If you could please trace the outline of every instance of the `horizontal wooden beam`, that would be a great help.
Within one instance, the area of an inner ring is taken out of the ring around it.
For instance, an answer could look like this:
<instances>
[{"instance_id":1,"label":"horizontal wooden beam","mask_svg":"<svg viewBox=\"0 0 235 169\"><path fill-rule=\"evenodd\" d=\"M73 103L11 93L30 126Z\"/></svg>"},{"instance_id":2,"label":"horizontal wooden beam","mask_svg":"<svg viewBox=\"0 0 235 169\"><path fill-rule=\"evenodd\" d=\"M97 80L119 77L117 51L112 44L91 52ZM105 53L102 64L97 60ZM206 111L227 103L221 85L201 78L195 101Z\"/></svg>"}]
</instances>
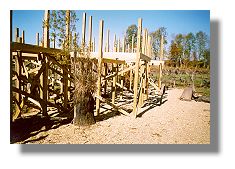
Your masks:
<instances>
[{"instance_id":1,"label":"horizontal wooden beam","mask_svg":"<svg viewBox=\"0 0 235 169\"><path fill-rule=\"evenodd\" d=\"M117 75L119 76L120 75L123 73L125 73L135 68L135 64L134 66L131 66L123 70L121 70L121 71L117 73L111 74L103 78L102 79L102 80L106 80L111 78Z\"/></svg>"},{"instance_id":2,"label":"horizontal wooden beam","mask_svg":"<svg viewBox=\"0 0 235 169\"><path fill-rule=\"evenodd\" d=\"M102 58L102 62L105 63L110 63L121 64L125 64L125 60L117 60L105 58Z\"/></svg>"},{"instance_id":3,"label":"horizontal wooden beam","mask_svg":"<svg viewBox=\"0 0 235 169\"><path fill-rule=\"evenodd\" d=\"M146 55L145 55L142 53L140 53L140 59L141 59L145 61L150 62L151 60L151 58Z\"/></svg>"},{"instance_id":4,"label":"horizontal wooden beam","mask_svg":"<svg viewBox=\"0 0 235 169\"><path fill-rule=\"evenodd\" d=\"M64 53L61 49L47 48L46 48L39 46L28 44L24 44L15 42L11 42L11 44L10 48L11 52L22 51L20 52L27 53L39 54L38 53L50 54L54 55L59 54L64 54Z\"/></svg>"},{"instance_id":5,"label":"horizontal wooden beam","mask_svg":"<svg viewBox=\"0 0 235 169\"><path fill-rule=\"evenodd\" d=\"M101 101L106 103L121 113L127 116L130 116L130 114L126 111L122 109L114 104L113 104L107 100L100 96L96 96L98 95L94 96L99 99Z\"/></svg>"}]
</instances>

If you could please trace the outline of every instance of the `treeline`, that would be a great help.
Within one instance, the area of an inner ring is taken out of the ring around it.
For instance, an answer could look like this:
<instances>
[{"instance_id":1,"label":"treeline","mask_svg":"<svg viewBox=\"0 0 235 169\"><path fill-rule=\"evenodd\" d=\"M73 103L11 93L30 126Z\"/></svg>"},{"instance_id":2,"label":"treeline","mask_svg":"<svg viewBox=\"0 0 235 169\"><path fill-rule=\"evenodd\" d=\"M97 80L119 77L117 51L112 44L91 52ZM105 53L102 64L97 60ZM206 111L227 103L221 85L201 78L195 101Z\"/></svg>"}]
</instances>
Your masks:
<instances>
[{"instance_id":1,"label":"treeline","mask_svg":"<svg viewBox=\"0 0 235 169\"><path fill-rule=\"evenodd\" d=\"M169 65L175 66L176 67L180 67L184 66L185 67L189 66L198 67L208 67L209 69L210 61L210 52L209 37L205 32L201 31L198 32L194 34L195 33L182 34L180 33L175 35L173 39L170 43L168 48L165 46L169 43L167 40L168 33L167 32L167 28L163 27L160 27L160 28L150 33L151 38L152 42L152 59L156 59L155 60L159 59L161 36L163 36L164 41L163 43L165 47L164 48L164 59L170 61L168 61ZM137 26L133 24L128 27L126 31L126 44L132 44L132 38L134 41L134 45L136 45L137 37Z\"/></svg>"}]
</instances>

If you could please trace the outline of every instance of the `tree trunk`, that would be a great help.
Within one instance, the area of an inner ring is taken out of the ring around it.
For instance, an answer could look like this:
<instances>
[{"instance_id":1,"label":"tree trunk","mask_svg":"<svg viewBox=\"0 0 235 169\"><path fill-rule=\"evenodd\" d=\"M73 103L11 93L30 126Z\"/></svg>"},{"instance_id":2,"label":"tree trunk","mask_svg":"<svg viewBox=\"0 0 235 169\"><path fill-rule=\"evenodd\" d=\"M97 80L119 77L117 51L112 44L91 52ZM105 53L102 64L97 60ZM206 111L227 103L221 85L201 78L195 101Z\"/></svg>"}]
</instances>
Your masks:
<instances>
[{"instance_id":1,"label":"tree trunk","mask_svg":"<svg viewBox=\"0 0 235 169\"><path fill-rule=\"evenodd\" d=\"M75 105L74 122L73 120L74 125L82 126L91 125L95 123L94 112L94 106L95 102L93 96L89 93L85 92L83 93L82 93L80 97L82 98L80 102Z\"/></svg>"}]
</instances>

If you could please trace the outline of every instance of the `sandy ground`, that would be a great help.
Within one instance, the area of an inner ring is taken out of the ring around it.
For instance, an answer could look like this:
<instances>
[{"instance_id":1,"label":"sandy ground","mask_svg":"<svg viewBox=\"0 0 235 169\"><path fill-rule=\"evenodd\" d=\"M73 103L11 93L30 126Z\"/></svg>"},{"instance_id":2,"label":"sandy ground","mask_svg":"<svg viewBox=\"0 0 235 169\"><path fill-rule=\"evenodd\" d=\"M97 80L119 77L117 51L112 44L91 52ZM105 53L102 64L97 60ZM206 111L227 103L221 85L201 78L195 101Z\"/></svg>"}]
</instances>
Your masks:
<instances>
[{"instance_id":1,"label":"sandy ground","mask_svg":"<svg viewBox=\"0 0 235 169\"><path fill-rule=\"evenodd\" d=\"M135 119L122 115L117 115L96 123L96 124L89 127L79 127L69 124L62 125L57 128L40 132L34 136L29 138L23 142L18 143L37 144L210 144L210 104L208 103L192 101L181 101L179 98L184 90L180 89L175 89L166 91L166 96L162 105L148 106L141 109L139 113L139 117Z\"/></svg>"}]
</instances>

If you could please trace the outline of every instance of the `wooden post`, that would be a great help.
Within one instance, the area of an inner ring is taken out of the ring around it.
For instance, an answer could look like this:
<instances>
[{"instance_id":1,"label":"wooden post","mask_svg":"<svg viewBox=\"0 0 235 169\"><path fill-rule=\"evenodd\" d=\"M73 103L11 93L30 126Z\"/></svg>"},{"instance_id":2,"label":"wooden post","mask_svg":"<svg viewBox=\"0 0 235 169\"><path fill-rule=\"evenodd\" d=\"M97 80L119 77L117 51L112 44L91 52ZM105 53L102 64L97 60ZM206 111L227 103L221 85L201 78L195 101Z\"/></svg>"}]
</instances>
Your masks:
<instances>
[{"instance_id":1,"label":"wooden post","mask_svg":"<svg viewBox=\"0 0 235 169\"><path fill-rule=\"evenodd\" d=\"M118 39L117 50L117 52L120 52L120 39Z\"/></svg>"},{"instance_id":2,"label":"wooden post","mask_svg":"<svg viewBox=\"0 0 235 169\"><path fill-rule=\"evenodd\" d=\"M98 73L97 88L97 96L101 96L101 76L102 64L103 50L102 52L103 44L103 31L104 21L102 20L100 21L99 30L99 41L98 56ZM100 101L97 97L96 100L96 113L98 117L100 113Z\"/></svg>"},{"instance_id":3,"label":"wooden post","mask_svg":"<svg viewBox=\"0 0 235 169\"><path fill-rule=\"evenodd\" d=\"M125 37L124 35L123 42L122 52L125 52Z\"/></svg>"},{"instance_id":4,"label":"wooden post","mask_svg":"<svg viewBox=\"0 0 235 169\"><path fill-rule=\"evenodd\" d=\"M43 47L47 48L50 47L49 38L49 23L50 11L49 10L45 10L44 17L44 24L43 33L44 31L43 40L44 38L43 43Z\"/></svg>"},{"instance_id":5,"label":"wooden post","mask_svg":"<svg viewBox=\"0 0 235 169\"><path fill-rule=\"evenodd\" d=\"M67 72L63 70L63 86L64 100L64 108L67 109L68 105L68 73Z\"/></svg>"},{"instance_id":6,"label":"wooden post","mask_svg":"<svg viewBox=\"0 0 235 169\"><path fill-rule=\"evenodd\" d=\"M22 34L22 42L21 43L25 44L25 31L23 29Z\"/></svg>"},{"instance_id":7,"label":"wooden post","mask_svg":"<svg viewBox=\"0 0 235 169\"><path fill-rule=\"evenodd\" d=\"M20 62L21 56L21 52L19 51L15 57L15 70L18 76L21 76L21 66ZM22 98L20 93L16 93L15 95L16 99L17 100L19 104L16 104L16 108L14 113L16 113L12 116L14 117L13 120L18 116L21 110L22 109L18 106L21 104ZM15 83L15 87L21 90L21 83L20 79L16 79Z\"/></svg>"},{"instance_id":8,"label":"wooden post","mask_svg":"<svg viewBox=\"0 0 235 169\"><path fill-rule=\"evenodd\" d=\"M138 23L138 30L137 43L137 47L136 58L135 67L134 84L134 93L133 108L133 112L135 119L137 116L137 101L138 89L139 73L139 69L140 57L141 41L142 25L142 20L143 19L139 18Z\"/></svg>"},{"instance_id":9,"label":"wooden post","mask_svg":"<svg viewBox=\"0 0 235 169\"><path fill-rule=\"evenodd\" d=\"M109 52L110 48L109 50L109 38L110 30L107 30L107 35L106 39L107 37L106 42L106 52ZM104 63L105 75L106 77L108 73L108 67L107 63ZM106 96L107 90L107 80L105 80L104 85L104 93Z\"/></svg>"},{"instance_id":10,"label":"wooden post","mask_svg":"<svg viewBox=\"0 0 235 169\"><path fill-rule=\"evenodd\" d=\"M121 86L120 99L123 100L123 88L124 76L123 75L125 74L121 73ZM124 70L124 64L122 64L121 67L122 70Z\"/></svg>"},{"instance_id":11,"label":"wooden post","mask_svg":"<svg viewBox=\"0 0 235 169\"><path fill-rule=\"evenodd\" d=\"M129 90L132 90L132 86L133 76L133 70L130 70L130 83Z\"/></svg>"},{"instance_id":12,"label":"wooden post","mask_svg":"<svg viewBox=\"0 0 235 169\"><path fill-rule=\"evenodd\" d=\"M144 29L142 37L142 53L145 54L145 44L146 38L145 40L146 34L146 29Z\"/></svg>"},{"instance_id":13,"label":"wooden post","mask_svg":"<svg viewBox=\"0 0 235 169\"><path fill-rule=\"evenodd\" d=\"M112 104L115 104L116 90L116 88L117 76L115 76L113 77L112 92ZM112 71L113 73L117 73L117 67L118 65L114 63L112 65Z\"/></svg>"},{"instance_id":14,"label":"wooden post","mask_svg":"<svg viewBox=\"0 0 235 169\"><path fill-rule=\"evenodd\" d=\"M15 42L18 42L19 32L19 28L16 28L15 31Z\"/></svg>"},{"instance_id":15,"label":"wooden post","mask_svg":"<svg viewBox=\"0 0 235 169\"><path fill-rule=\"evenodd\" d=\"M85 47L85 41L86 27L86 13L83 13L82 27L82 47Z\"/></svg>"},{"instance_id":16,"label":"wooden post","mask_svg":"<svg viewBox=\"0 0 235 169\"><path fill-rule=\"evenodd\" d=\"M36 33L36 45L39 46L39 33Z\"/></svg>"},{"instance_id":17,"label":"wooden post","mask_svg":"<svg viewBox=\"0 0 235 169\"><path fill-rule=\"evenodd\" d=\"M107 32L107 36L106 39L107 37L106 42L106 52L109 52L110 51L109 46L109 38L110 30L108 28Z\"/></svg>"},{"instance_id":18,"label":"wooden post","mask_svg":"<svg viewBox=\"0 0 235 169\"><path fill-rule=\"evenodd\" d=\"M132 35L132 53L134 53L134 35Z\"/></svg>"},{"instance_id":19,"label":"wooden post","mask_svg":"<svg viewBox=\"0 0 235 169\"><path fill-rule=\"evenodd\" d=\"M92 16L90 16L89 19L89 38L88 36L89 40L89 50L91 53L92 49Z\"/></svg>"},{"instance_id":20,"label":"wooden post","mask_svg":"<svg viewBox=\"0 0 235 169\"><path fill-rule=\"evenodd\" d=\"M47 103L46 103L48 99L48 66L49 68L48 61L46 55L44 55L43 58L43 64L45 64L45 70L43 72L43 87L42 85L43 89L43 99L45 102L42 107L42 115L44 116L48 116L47 111Z\"/></svg>"},{"instance_id":21,"label":"wooden post","mask_svg":"<svg viewBox=\"0 0 235 169\"><path fill-rule=\"evenodd\" d=\"M163 40L163 34L161 37L160 52L160 61L164 60L163 59L163 53L164 45L163 47L164 43L163 45L164 38ZM161 84L162 70L162 65L160 62L159 69L159 73L158 86L160 90L161 88Z\"/></svg>"},{"instance_id":22,"label":"wooden post","mask_svg":"<svg viewBox=\"0 0 235 169\"><path fill-rule=\"evenodd\" d=\"M69 50L70 48L70 10L66 10L66 41L65 46L66 44L66 49Z\"/></svg>"},{"instance_id":23,"label":"wooden post","mask_svg":"<svg viewBox=\"0 0 235 169\"><path fill-rule=\"evenodd\" d=\"M117 52L117 48L116 39L116 34L114 35L113 48L113 52Z\"/></svg>"},{"instance_id":24,"label":"wooden post","mask_svg":"<svg viewBox=\"0 0 235 169\"><path fill-rule=\"evenodd\" d=\"M95 38L94 36L93 47L93 52L95 52Z\"/></svg>"}]
</instances>

